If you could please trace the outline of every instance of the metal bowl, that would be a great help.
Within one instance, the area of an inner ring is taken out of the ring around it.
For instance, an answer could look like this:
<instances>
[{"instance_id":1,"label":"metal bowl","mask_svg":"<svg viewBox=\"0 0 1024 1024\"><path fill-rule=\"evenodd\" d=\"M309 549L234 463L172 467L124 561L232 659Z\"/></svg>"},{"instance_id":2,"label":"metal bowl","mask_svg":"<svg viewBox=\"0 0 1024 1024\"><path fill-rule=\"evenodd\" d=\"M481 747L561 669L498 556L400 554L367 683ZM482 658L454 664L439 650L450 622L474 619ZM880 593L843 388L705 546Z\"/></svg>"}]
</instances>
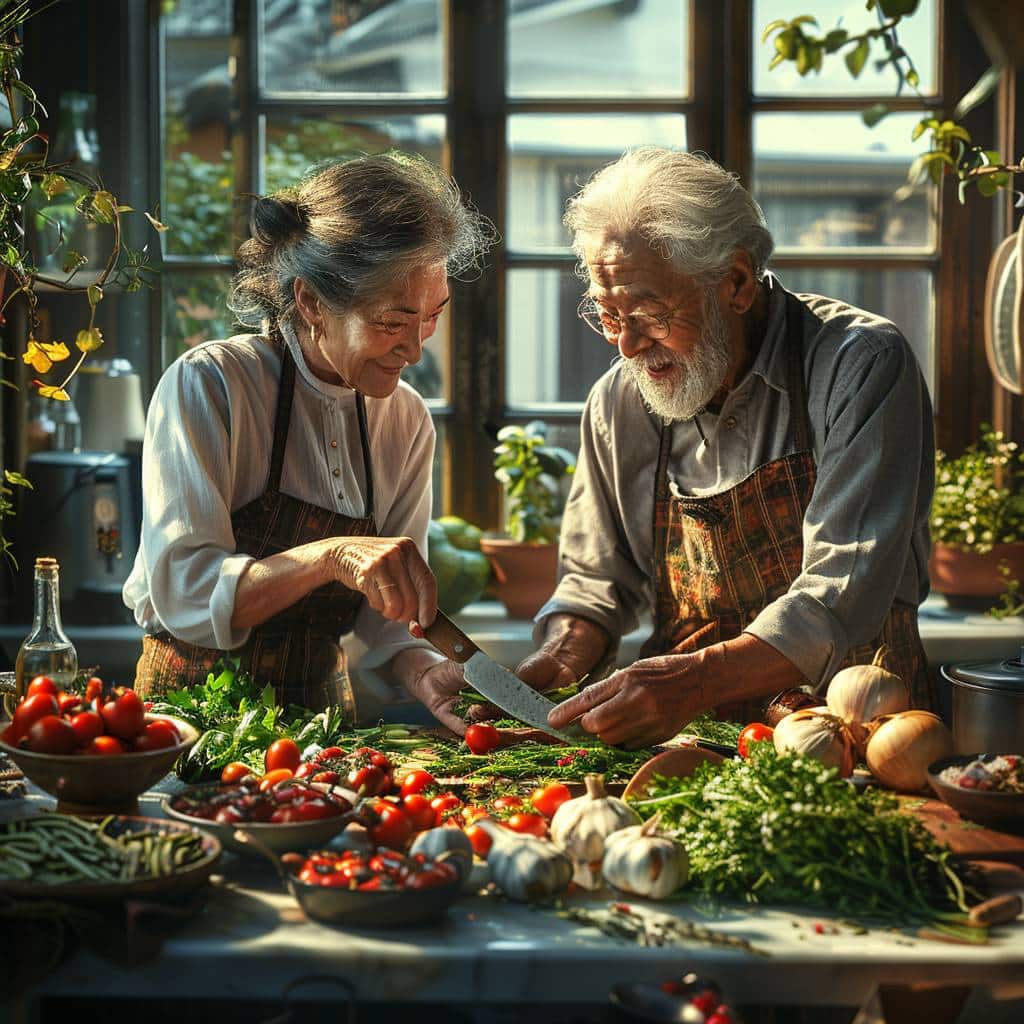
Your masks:
<instances>
[{"instance_id":1,"label":"metal bowl","mask_svg":"<svg viewBox=\"0 0 1024 1024\"><path fill-rule=\"evenodd\" d=\"M166 720L172 722L183 739L176 746L143 752L130 752L114 755L54 755L31 752L0 742L0 748L21 770L29 780L41 789L58 798L58 809L78 813L108 813L134 809L137 797L162 779L181 755L191 748L199 737L199 731L186 721L171 716L146 714L146 721Z\"/></svg>"},{"instance_id":2,"label":"metal bowl","mask_svg":"<svg viewBox=\"0 0 1024 1024\"><path fill-rule=\"evenodd\" d=\"M1024 830L1024 794L1004 793L963 788L944 781L940 776L942 771L952 766L964 767L984 755L975 754L971 755L960 754L941 759L929 765L928 776L932 788L938 797L956 811L961 817L995 829L1015 832Z\"/></svg>"},{"instance_id":3,"label":"metal bowl","mask_svg":"<svg viewBox=\"0 0 1024 1024\"><path fill-rule=\"evenodd\" d=\"M165 795L162 801L162 810L170 818L202 830L217 837L225 849L250 856L258 855L259 851L235 838L236 829L242 828L275 854L306 850L326 843L340 833L351 820L350 814L341 814L336 817L289 823L247 822L241 825L223 823L187 814L172 807L172 801L183 796L195 797L201 793L216 790L220 783L194 785L181 792ZM355 804L355 794L350 794L349 804Z\"/></svg>"}]
</instances>

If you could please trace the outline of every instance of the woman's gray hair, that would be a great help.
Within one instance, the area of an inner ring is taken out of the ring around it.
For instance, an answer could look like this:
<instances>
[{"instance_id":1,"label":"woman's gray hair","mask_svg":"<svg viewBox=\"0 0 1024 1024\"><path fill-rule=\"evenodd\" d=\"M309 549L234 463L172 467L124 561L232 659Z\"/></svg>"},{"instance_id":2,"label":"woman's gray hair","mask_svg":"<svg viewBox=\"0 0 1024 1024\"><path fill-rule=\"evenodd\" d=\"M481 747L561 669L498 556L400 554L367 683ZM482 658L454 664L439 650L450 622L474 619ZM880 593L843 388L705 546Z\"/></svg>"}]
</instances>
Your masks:
<instances>
[{"instance_id":1,"label":"woman's gray hair","mask_svg":"<svg viewBox=\"0 0 1024 1024\"><path fill-rule=\"evenodd\" d=\"M738 248L747 251L757 277L761 279L775 245L760 207L735 176L704 155L653 147L642 147L627 152L620 159L597 172L569 202L563 221L572 234L574 251L583 259L585 235L606 231L621 236L637 233L681 272L705 284L715 284L724 276Z\"/></svg>"},{"instance_id":2,"label":"woman's gray hair","mask_svg":"<svg viewBox=\"0 0 1024 1024\"><path fill-rule=\"evenodd\" d=\"M463 199L453 179L425 159L396 151L380 155L359 157L320 168L296 186L256 200L252 220L252 236L239 247L230 305L241 322L257 327L265 319L275 325L295 318L294 281L301 277L330 309L338 314L373 302L377 295L419 267L444 261L449 275L455 277L480 268L483 256L496 237L491 223Z\"/></svg>"}]
</instances>

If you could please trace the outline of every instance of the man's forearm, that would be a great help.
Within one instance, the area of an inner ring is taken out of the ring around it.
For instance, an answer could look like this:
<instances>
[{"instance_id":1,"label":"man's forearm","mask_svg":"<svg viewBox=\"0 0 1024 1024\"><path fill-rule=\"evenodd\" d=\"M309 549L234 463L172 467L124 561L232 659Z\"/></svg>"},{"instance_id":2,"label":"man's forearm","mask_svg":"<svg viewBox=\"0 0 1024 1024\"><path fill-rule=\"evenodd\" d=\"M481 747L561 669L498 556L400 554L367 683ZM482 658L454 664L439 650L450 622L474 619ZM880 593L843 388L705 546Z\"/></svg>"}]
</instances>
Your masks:
<instances>
[{"instance_id":1,"label":"man's forearm","mask_svg":"<svg viewBox=\"0 0 1024 1024\"><path fill-rule=\"evenodd\" d=\"M611 646L612 638L604 628L588 619L565 613L551 615L545 622L545 632L542 649L571 670L577 681L588 674L605 656Z\"/></svg>"},{"instance_id":2,"label":"man's forearm","mask_svg":"<svg viewBox=\"0 0 1024 1024\"><path fill-rule=\"evenodd\" d=\"M793 662L775 648L759 638L747 633L741 633L738 637L712 645L693 654L680 657L698 659L699 667L696 673L687 673L686 679L698 678L707 699L707 706L751 700L767 695L772 695L789 687L803 685L807 681Z\"/></svg>"}]
</instances>

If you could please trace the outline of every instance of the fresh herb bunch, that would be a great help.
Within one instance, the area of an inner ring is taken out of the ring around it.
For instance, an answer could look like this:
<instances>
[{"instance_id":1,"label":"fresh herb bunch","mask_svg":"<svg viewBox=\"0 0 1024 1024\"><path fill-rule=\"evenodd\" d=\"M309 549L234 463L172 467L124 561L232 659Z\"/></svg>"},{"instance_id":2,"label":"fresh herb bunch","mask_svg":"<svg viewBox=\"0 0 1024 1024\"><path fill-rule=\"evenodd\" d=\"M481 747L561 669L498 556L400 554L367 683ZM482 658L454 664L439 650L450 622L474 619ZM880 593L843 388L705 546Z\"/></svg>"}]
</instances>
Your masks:
<instances>
[{"instance_id":1,"label":"fresh herb bunch","mask_svg":"<svg viewBox=\"0 0 1024 1024\"><path fill-rule=\"evenodd\" d=\"M778 755L769 744L756 744L750 759L700 765L689 779L656 779L647 798L632 804L645 817L661 811L663 824L676 827L689 853L691 881L697 889L711 896L755 903L791 903L832 909L854 918L898 922L955 920L967 909L968 898L977 898L946 849L937 842L917 819L899 811L895 796L875 789L861 793L819 761L793 754Z\"/></svg>"},{"instance_id":2,"label":"fresh herb bunch","mask_svg":"<svg viewBox=\"0 0 1024 1024\"><path fill-rule=\"evenodd\" d=\"M482 705L496 707L488 698L471 688L467 687L461 690L457 695L453 711L457 716L465 718L471 708ZM580 683L576 682L564 687L545 691L542 695L554 704L558 704L576 695L580 689ZM514 726L522 727L522 723L517 720L500 719L501 724L508 720Z\"/></svg>"},{"instance_id":3,"label":"fresh herb bunch","mask_svg":"<svg viewBox=\"0 0 1024 1024\"><path fill-rule=\"evenodd\" d=\"M984 424L979 444L970 446L960 457L951 458L941 451L936 452L936 483L930 517L931 532L934 540L984 553L990 551L994 544L1009 543L1024 539L1024 453L1020 452L1016 443L1005 439L1003 434Z\"/></svg>"},{"instance_id":4,"label":"fresh herb bunch","mask_svg":"<svg viewBox=\"0 0 1024 1024\"><path fill-rule=\"evenodd\" d=\"M705 713L692 720L681 732L711 742L734 747L737 745L740 734L744 728L744 724L716 719L712 713Z\"/></svg>"}]
</instances>

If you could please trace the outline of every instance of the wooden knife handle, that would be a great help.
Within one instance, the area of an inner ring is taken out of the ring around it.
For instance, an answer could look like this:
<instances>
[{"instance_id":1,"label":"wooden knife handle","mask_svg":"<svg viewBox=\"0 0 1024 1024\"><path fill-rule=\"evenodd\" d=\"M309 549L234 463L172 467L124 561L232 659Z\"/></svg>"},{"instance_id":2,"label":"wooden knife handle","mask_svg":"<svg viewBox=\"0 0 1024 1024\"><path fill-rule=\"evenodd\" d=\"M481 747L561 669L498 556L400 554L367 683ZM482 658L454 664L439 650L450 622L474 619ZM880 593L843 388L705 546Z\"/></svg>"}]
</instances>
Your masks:
<instances>
[{"instance_id":1,"label":"wooden knife handle","mask_svg":"<svg viewBox=\"0 0 1024 1024\"><path fill-rule=\"evenodd\" d=\"M461 664L467 662L473 654L479 653L479 648L455 624L451 619L438 609L436 618L431 626L424 628L424 636L435 648L451 660Z\"/></svg>"}]
</instances>

